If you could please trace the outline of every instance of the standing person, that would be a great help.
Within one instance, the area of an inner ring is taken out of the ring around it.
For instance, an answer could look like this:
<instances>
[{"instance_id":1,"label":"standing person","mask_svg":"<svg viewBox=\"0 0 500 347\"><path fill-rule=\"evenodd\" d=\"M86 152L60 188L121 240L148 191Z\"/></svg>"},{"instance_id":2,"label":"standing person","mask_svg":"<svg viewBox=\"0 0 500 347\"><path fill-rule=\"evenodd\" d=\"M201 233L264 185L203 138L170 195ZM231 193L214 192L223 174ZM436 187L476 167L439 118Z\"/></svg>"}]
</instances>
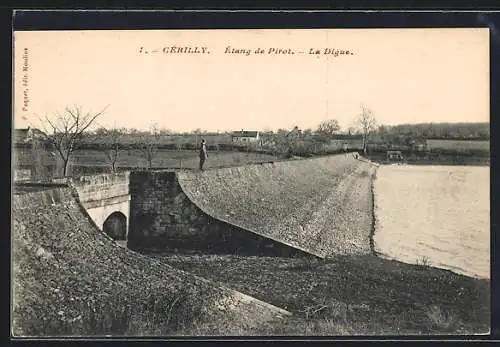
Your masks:
<instances>
[{"instance_id":1,"label":"standing person","mask_svg":"<svg viewBox=\"0 0 500 347\"><path fill-rule=\"evenodd\" d=\"M208 157L206 148L206 144L204 139L202 139L201 143L199 157L200 157L200 161L199 168L200 166L200 171L203 171L203 166L205 162Z\"/></svg>"}]
</instances>

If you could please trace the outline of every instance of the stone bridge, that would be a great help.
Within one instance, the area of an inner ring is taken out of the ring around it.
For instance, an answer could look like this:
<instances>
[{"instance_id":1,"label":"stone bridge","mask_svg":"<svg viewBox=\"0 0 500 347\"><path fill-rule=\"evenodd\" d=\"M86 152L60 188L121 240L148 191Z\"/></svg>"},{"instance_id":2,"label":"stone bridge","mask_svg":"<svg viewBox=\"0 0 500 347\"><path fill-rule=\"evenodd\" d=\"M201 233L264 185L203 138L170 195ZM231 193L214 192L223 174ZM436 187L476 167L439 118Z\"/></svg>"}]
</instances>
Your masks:
<instances>
[{"instance_id":1,"label":"stone bridge","mask_svg":"<svg viewBox=\"0 0 500 347\"><path fill-rule=\"evenodd\" d=\"M71 180L72 186L76 189L80 203L85 209L98 228L116 240L126 240L129 228L130 209L129 178L129 172L122 172L114 174L103 174L77 177Z\"/></svg>"},{"instance_id":2,"label":"stone bridge","mask_svg":"<svg viewBox=\"0 0 500 347\"><path fill-rule=\"evenodd\" d=\"M15 178L15 187L14 194L21 194L25 192L45 190L68 185L73 187L76 191L78 200L88 215L97 227L115 240L126 240L128 235L130 214L130 203L131 197L129 191L129 172L122 172L114 174L104 174L84 176L64 179L64 178L53 179L49 182L33 182L18 180Z\"/></svg>"},{"instance_id":3,"label":"stone bridge","mask_svg":"<svg viewBox=\"0 0 500 347\"><path fill-rule=\"evenodd\" d=\"M367 254L371 252L370 240L373 221L371 184L375 169L373 164L346 155L243 166L231 168L208 170L202 173L170 170L137 171L83 176L68 179L52 180L51 184L68 184L73 187L80 204L98 228L115 240L126 240L128 248L135 250L175 251L179 250L276 256L303 256L323 258L336 254ZM29 186L28 182L17 182L17 186ZM34 182L31 189L36 189Z\"/></svg>"}]
</instances>

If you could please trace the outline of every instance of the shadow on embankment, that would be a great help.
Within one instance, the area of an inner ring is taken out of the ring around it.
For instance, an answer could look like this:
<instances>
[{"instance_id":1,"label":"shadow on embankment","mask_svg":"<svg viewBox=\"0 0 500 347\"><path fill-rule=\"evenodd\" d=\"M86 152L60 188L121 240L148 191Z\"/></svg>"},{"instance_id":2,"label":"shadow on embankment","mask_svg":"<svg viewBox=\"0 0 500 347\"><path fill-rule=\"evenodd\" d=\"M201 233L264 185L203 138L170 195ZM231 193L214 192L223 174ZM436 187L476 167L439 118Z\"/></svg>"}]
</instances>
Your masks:
<instances>
[{"instance_id":1,"label":"shadow on embankment","mask_svg":"<svg viewBox=\"0 0 500 347\"><path fill-rule=\"evenodd\" d=\"M76 199L76 193L68 187L16 195L13 200L13 335L18 336L89 336L122 335L131 336L174 335L195 329L200 335L209 335L223 326L227 327L228 333L237 335L290 314L283 310L172 267L152 258L124 249L98 230Z\"/></svg>"},{"instance_id":2,"label":"shadow on embankment","mask_svg":"<svg viewBox=\"0 0 500 347\"><path fill-rule=\"evenodd\" d=\"M291 320L294 326L279 324L269 328L271 334L352 335L450 334L471 334L488 333L490 326L490 282L456 274L451 271L381 259L373 255L338 256L323 260L297 259L270 257L248 257L232 255L156 255L155 257L166 263L219 282L277 306L285 308L294 314ZM317 328L311 330L311 324Z\"/></svg>"}]
</instances>

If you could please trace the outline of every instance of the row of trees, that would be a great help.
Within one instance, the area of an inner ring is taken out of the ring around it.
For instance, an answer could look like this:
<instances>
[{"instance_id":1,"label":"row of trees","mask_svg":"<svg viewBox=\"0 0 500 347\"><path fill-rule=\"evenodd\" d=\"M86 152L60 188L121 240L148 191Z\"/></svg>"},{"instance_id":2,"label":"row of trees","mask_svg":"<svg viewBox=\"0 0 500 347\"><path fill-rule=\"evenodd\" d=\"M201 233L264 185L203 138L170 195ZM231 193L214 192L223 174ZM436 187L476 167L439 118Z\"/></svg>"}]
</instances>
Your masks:
<instances>
[{"instance_id":1,"label":"row of trees","mask_svg":"<svg viewBox=\"0 0 500 347\"><path fill-rule=\"evenodd\" d=\"M282 139L282 144L290 149L297 146L297 139L309 139L310 144L319 143L328 143L337 135L342 134L342 130L337 119L329 119L320 123L315 131L308 129L302 131L296 127L291 131L297 136L287 136ZM377 131L377 121L371 109L370 109L365 105L361 105L361 110L359 115L355 119L352 126L348 129L347 134L350 135L360 135L362 138L362 149L364 153L366 153L369 136ZM344 131L343 135L347 135ZM302 146L304 143L302 140Z\"/></svg>"},{"instance_id":2,"label":"row of trees","mask_svg":"<svg viewBox=\"0 0 500 347\"><path fill-rule=\"evenodd\" d=\"M164 128L155 124L150 126L155 128L155 132L162 136L169 135L190 135L194 134L205 135L212 135L225 134L219 131L213 132L205 131L201 129L195 129L189 132L176 132L172 130ZM141 136L150 134L151 129L145 130L141 130L134 128L130 128L123 127L115 129L119 131L119 132L125 135L137 136ZM92 135L101 136L107 135L107 129L104 127L99 127L92 131Z\"/></svg>"},{"instance_id":3,"label":"row of trees","mask_svg":"<svg viewBox=\"0 0 500 347\"><path fill-rule=\"evenodd\" d=\"M97 123L96 119L107 111L108 106L96 113L84 112L80 106L65 107L63 113L56 112L56 117L50 118L46 116L41 120L42 129L46 140L62 162L63 175L67 176L69 163L73 153L90 133L88 128ZM131 134L139 135L138 131L115 128L109 129L101 126L91 134L105 139L104 152L110 163L113 171L116 171L116 165L123 143L123 136ZM160 129L157 125L152 125L147 133L142 133L142 137L138 145L151 169L153 159L157 151L161 136L172 132ZM372 114L371 110L362 105L362 111L357 119L357 123L363 136L363 148L366 152L367 137L376 129L376 121ZM325 137L336 134L341 130L337 120L328 120L319 125L316 134ZM34 150L40 150L40 143L34 144ZM194 133L201 136L203 132L198 129ZM298 131L297 126L293 130ZM286 136L287 140L291 138Z\"/></svg>"},{"instance_id":4,"label":"row of trees","mask_svg":"<svg viewBox=\"0 0 500 347\"><path fill-rule=\"evenodd\" d=\"M123 137L127 134L120 130L122 129L112 128L111 129L99 128L105 130L100 134L105 140L102 149L111 165L112 172L115 172L117 168L116 164L118 160L119 154L123 148ZM143 156L146 160L149 168L152 168L152 162L158 150L158 146L160 142L161 133L156 125L152 125L147 135L142 135L141 141L137 142L137 147L141 152Z\"/></svg>"},{"instance_id":5,"label":"row of trees","mask_svg":"<svg viewBox=\"0 0 500 347\"><path fill-rule=\"evenodd\" d=\"M466 139L470 138L488 140L490 135L490 127L488 122L481 123L430 123L408 124L403 124L391 126L382 125L378 127L377 134L381 136L381 137L402 136L409 138L425 138L430 139L434 138L445 139L447 138L452 139Z\"/></svg>"},{"instance_id":6,"label":"row of trees","mask_svg":"<svg viewBox=\"0 0 500 347\"><path fill-rule=\"evenodd\" d=\"M42 129L45 139L62 163L62 170L65 177L68 172L68 164L72 155L85 141L90 142L97 140L103 144L102 149L110 163L112 171L116 171L119 154L124 147L124 137L132 135L141 137L136 144L151 169L153 159L157 153L161 137L165 135L173 135L171 131L159 128L156 124L151 125L149 131L141 132L135 129L115 128L108 129L102 126L93 131L89 131L92 125L96 125L98 117L105 113L108 107L96 113L84 112L80 106L66 107L63 113L56 113L55 117L45 117L41 119ZM333 137L340 134L359 135L362 139L362 149L366 154L369 137L376 134L386 142L411 142L414 138L425 137L444 137L463 136L489 137L489 128L487 123L441 124L417 124L392 126L378 125L372 110L365 105L361 105L361 110L350 128L343 132L337 120L331 119L321 122L315 130L307 129L302 131L296 126L292 130L280 129L276 132L268 131L263 133L263 137L270 137L279 152L289 152L306 143L310 151L314 151L323 144L330 142ZM197 144L202 136L209 134L198 129L190 133L195 135ZM35 143L33 150L40 150L40 143Z\"/></svg>"}]
</instances>

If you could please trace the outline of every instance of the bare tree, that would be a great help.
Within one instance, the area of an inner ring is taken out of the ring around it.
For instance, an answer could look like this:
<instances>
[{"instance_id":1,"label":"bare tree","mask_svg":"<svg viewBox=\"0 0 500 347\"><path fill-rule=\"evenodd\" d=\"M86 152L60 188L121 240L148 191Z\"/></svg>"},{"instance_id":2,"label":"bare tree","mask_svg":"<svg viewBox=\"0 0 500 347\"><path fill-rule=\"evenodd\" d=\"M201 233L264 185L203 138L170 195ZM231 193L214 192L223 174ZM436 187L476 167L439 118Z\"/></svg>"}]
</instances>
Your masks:
<instances>
[{"instance_id":1,"label":"bare tree","mask_svg":"<svg viewBox=\"0 0 500 347\"><path fill-rule=\"evenodd\" d=\"M331 120L327 120L320 123L316 131L317 134L322 135L326 135L330 136L338 133L341 129L340 125L336 119L329 119Z\"/></svg>"},{"instance_id":2,"label":"bare tree","mask_svg":"<svg viewBox=\"0 0 500 347\"><path fill-rule=\"evenodd\" d=\"M116 165L119 155L119 154L123 147L122 141L123 137L123 132L119 129L116 128L106 129L104 136L104 150L106 157L110 163L112 172L115 173L116 171Z\"/></svg>"},{"instance_id":3,"label":"bare tree","mask_svg":"<svg viewBox=\"0 0 500 347\"><path fill-rule=\"evenodd\" d=\"M363 138L363 153L366 154L367 146L367 141L371 133L377 130L377 122L373 114L372 110L365 106L366 105L361 105L362 111L356 120L356 125L360 130L362 134Z\"/></svg>"},{"instance_id":4,"label":"bare tree","mask_svg":"<svg viewBox=\"0 0 500 347\"><path fill-rule=\"evenodd\" d=\"M139 147L141 151L148 163L148 168L151 169L153 160L157 152L160 141L160 132L157 125L153 123L150 127L149 133L142 136L141 140L139 144Z\"/></svg>"},{"instance_id":5,"label":"bare tree","mask_svg":"<svg viewBox=\"0 0 500 347\"><path fill-rule=\"evenodd\" d=\"M93 124L97 117L103 114L107 108L107 106L98 113L93 113L83 112L81 107L75 105L74 108L66 107L63 113L56 112L56 119L51 119L46 116L41 120L43 129L47 140L54 148L56 153L63 163L63 176L67 175L68 164L72 154L77 148L84 138L84 132Z\"/></svg>"}]
</instances>

